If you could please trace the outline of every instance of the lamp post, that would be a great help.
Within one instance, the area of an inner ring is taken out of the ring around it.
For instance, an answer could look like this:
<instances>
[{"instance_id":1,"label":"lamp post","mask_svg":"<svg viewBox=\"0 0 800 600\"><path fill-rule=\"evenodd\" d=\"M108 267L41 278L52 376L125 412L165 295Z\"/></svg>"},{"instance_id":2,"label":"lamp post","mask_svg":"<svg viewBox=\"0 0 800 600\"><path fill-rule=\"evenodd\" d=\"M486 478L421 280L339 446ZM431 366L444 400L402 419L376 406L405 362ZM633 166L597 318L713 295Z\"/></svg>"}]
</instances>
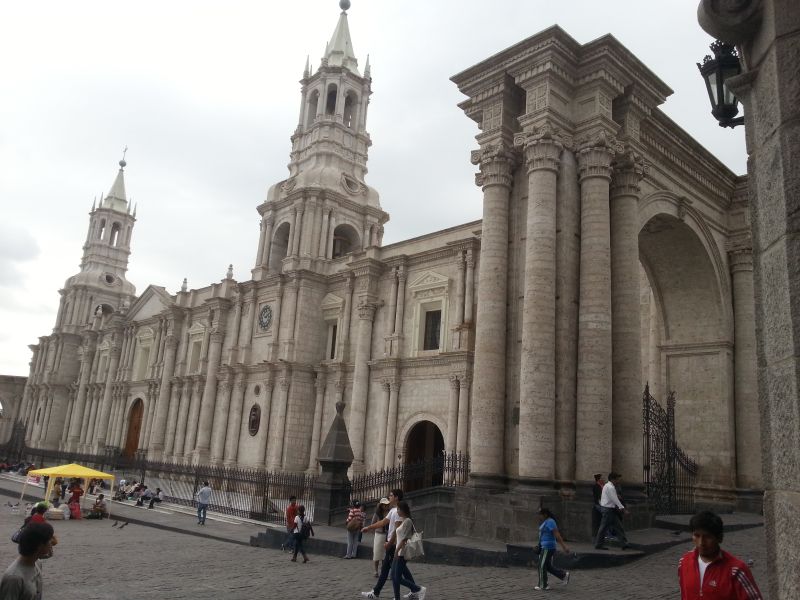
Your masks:
<instances>
[{"instance_id":1,"label":"lamp post","mask_svg":"<svg viewBox=\"0 0 800 600\"><path fill-rule=\"evenodd\" d=\"M713 58L709 55L705 56L702 64L697 63L698 68L704 80L712 107L712 114L718 121L721 127L733 127L744 124L744 117L736 117L739 111L737 98L727 85L727 81L741 73L741 67L735 47L718 40L711 44L710 48L714 54Z\"/></svg>"}]
</instances>

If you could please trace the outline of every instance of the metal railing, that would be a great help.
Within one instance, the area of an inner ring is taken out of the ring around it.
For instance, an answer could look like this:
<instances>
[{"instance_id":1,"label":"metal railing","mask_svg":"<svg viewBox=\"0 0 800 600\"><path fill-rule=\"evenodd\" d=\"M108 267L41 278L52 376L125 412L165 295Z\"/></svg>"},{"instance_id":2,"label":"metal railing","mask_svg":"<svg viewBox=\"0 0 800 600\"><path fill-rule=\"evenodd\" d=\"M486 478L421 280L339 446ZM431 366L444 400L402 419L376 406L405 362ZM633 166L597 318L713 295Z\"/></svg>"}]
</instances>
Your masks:
<instances>
[{"instance_id":1,"label":"metal railing","mask_svg":"<svg viewBox=\"0 0 800 600\"><path fill-rule=\"evenodd\" d=\"M649 385L646 385L643 396L643 478L648 496L658 512L665 514L686 514L694 511L694 488L698 467L696 462L688 456L677 444L675 434L675 391L668 395L666 409L659 404L649 391Z\"/></svg>"}]
</instances>

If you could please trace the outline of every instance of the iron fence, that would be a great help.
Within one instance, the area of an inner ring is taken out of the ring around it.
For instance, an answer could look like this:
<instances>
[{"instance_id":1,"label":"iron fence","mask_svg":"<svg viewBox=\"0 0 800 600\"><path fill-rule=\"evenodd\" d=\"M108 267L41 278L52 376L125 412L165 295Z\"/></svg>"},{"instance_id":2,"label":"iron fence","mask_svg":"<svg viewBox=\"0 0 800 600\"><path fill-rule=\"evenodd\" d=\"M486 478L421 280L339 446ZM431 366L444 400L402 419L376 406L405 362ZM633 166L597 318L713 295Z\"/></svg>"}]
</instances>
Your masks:
<instances>
[{"instance_id":1,"label":"iron fence","mask_svg":"<svg viewBox=\"0 0 800 600\"><path fill-rule=\"evenodd\" d=\"M469 455L462 453L443 453L434 458L409 464L405 464L379 471L356 476L351 480L351 498L356 498L367 503L386 497L392 489L400 488L407 492L438 486L456 487L465 485L468 481L469 471Z\"/></svg>"},{"instance_id":2,"label":"iron fence","mask_svg":"<svg viewBox=\"0 0 800 600\"><path fill-rule=\"evenodd\" d=\"M643 457L644 481L648 497L654 505L657 511L663 514L690 513L694 511L694 488L698 465L678 446L675 435L675 391L669 392L666 409L659 404L649 391L649 385L646 385L643 396Z\"/></svg>"}]
</instances>

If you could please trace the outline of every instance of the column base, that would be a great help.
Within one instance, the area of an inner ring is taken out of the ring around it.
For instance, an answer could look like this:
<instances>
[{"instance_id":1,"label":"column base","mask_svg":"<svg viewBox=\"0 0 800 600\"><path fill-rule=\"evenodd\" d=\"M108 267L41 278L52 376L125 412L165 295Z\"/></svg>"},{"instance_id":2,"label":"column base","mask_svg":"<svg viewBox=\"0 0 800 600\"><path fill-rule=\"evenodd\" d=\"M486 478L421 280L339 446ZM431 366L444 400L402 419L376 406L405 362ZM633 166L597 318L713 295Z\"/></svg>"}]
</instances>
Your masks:
<instances>
[{"instance_id":1,"label":"column base","mask_svg":"<svg viewBox=\"0 0 800 600\"><path fill-rule=\"evenodd\" d=\"M469 477L468 486L477 490L495 490L506 491L509 487L509 480L506 475L502 475L475 473L470 473Z\"/></svg>"},{"instance_id":2,"label":"column base","mask_svg":"<svg viewBox=\"0 0 800 600\"><path fill-rule=\"evenodd\" d=\"M556 492L556 482L551 479L547 479L527 477L518 477L510 480L509 484L509 488L513 490L525 493L546 494L552 494Z\"/></svg>"},{"instance_id":3,"label":"column base","mask_svg":"<svg viewBox=\"0 0 800 600\"><path fill-rule=\"evenodd\" d=\"M208 464L210 459L210 449L198 448L191 454L191 461L195 464Z\"/></svg>"}]
</instances>

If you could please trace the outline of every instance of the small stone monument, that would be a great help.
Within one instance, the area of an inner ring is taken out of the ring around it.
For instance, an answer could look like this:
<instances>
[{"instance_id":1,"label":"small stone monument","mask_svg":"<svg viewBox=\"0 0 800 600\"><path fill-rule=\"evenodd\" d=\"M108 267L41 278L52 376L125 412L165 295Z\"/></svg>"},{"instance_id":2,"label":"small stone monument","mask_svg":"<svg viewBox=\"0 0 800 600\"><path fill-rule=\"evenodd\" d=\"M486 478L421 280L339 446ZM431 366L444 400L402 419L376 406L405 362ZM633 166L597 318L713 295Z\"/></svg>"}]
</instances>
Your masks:
<instances>
[{"instance_id":1,"label":"small stone monument","mask_svg":"<svg viewBox=\"0 0 800 600\"><path fill-rule=\"evenodd\" d=\"M319 452L319 461L322 470L315 487L315 503L314 516L315 522L331 525L332 521L331 517L333 512L348 506L350 493L350 482L347 472L354 459L345 422L342 415L345 405L342 401L336 403L336 414L323 444Z\"/></svg>"}]
</instances>

